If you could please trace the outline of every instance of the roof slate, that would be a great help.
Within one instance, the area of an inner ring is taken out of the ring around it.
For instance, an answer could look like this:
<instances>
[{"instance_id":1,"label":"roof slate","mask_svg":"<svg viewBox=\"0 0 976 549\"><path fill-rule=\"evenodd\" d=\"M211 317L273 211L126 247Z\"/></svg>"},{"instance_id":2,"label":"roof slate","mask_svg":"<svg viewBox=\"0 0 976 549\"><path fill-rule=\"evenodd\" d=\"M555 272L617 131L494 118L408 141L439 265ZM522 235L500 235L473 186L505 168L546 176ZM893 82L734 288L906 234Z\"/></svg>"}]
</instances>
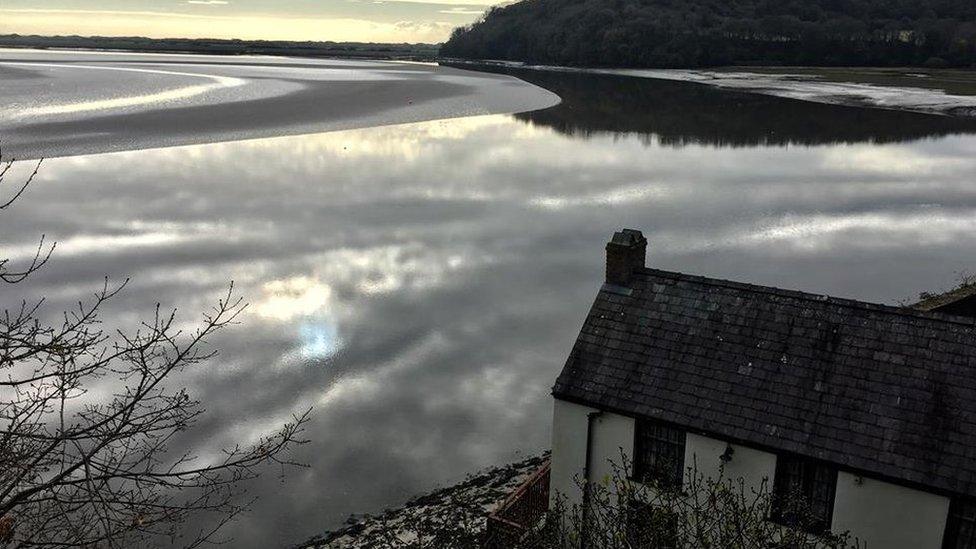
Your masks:
<instances>
[{"instance_id":1,"label":"roof slate","mask_svg":"<svg viewBox=\"0 0 976 549\"><path fill-rule=\"evenodd\" d=\"M820 459L842 466L944 491L976 496L976 325L972 319L649 269L635 273L629 288L605 285L598 295L552 393L557 397L638 416L655 418L743 442Z\"/></svg>"}]
</instances>

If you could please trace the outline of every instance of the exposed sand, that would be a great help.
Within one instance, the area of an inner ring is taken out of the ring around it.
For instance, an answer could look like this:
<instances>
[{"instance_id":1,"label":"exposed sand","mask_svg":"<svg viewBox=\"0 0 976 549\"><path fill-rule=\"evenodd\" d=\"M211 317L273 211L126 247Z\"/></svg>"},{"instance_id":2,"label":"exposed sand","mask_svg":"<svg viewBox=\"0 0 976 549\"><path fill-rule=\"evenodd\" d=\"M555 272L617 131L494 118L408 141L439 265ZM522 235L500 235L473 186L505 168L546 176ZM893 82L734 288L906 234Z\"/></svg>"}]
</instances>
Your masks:
<instances>
[{"instance_id":1,"label":"exposed sand","mask_svg":"<svg viewBox=\"0 0 976 549\"><path fill-rule=\"evenodd\" d=\"M508 76L487 74L425 64L372 61L316 60L254 57L228 58L183 55L103 54L87 52L31 52L0 50L0 134L5 156L23 159L74 155L329 131L476 115L523 112L552 106L560 100L555 94Z\"/></svg>"}]
</instances>

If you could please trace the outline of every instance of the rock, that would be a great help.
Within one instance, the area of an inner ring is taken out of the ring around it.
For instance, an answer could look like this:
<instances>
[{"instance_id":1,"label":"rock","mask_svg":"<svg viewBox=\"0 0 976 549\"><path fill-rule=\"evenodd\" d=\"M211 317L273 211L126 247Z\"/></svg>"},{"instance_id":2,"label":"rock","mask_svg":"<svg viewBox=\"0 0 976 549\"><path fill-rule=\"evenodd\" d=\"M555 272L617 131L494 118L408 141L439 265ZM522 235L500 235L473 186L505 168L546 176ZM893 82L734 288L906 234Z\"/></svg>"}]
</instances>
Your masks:
<instances>
[{"instance_id":1,"label":"rock","mask_svg":"<svg viewBox=\"0 0 976 549\"><path fill-rule=\"evenodd\" d=\"M513 464L490 468L469 476L462 482L412 498L400 507L385 510L381 516L350 515L342 528L313 537L293 549L371 549L381 545L380 540L392 533L404 541L417 538L411 528L422 522L434 525L456 525L462 522L468 531L465 535L479 535L485 529L485 519L490 511L508 495L534 473L547 457L548 453L539 456L534 456Z\"/></svg>"}]
</instances>

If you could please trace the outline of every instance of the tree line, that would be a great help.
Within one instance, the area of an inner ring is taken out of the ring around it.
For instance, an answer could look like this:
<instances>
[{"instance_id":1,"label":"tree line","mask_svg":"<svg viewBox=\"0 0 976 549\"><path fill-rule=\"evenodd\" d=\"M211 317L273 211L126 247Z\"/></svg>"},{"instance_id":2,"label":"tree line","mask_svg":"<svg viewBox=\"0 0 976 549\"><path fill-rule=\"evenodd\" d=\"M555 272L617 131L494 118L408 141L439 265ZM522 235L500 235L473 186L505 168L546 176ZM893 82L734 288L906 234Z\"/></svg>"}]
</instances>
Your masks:
<instances>
[{"instance_id":1,"label":"tree line","mask_svg":"<svg viewBox=\"0 0 976 549\"><path fill-rule=\"evenodd\" d=\"M476 23L456 29L441 51L443 57L508 60L557 65L680 68L732 65L883 66L976 67L976 3L969 0L524 0L514 4L492 8Z\"/></svg>"},{"instance_id":2,"label":"tree line","mask_svg":"<svg viewBox=\"0 0 976 549\"><path fill-rule=\"evenodd\" d=\"M307 57L342 57L398 59L429 61L436 57L438 49L436 45L424 44L398 44L316 41L302 41L176 38L156 39L143 37L53 36L17 35L0 35L0 46L27 48L70 48L171 53L186 53L236 55L277 55Z\"/></svg>"}]
</instances>

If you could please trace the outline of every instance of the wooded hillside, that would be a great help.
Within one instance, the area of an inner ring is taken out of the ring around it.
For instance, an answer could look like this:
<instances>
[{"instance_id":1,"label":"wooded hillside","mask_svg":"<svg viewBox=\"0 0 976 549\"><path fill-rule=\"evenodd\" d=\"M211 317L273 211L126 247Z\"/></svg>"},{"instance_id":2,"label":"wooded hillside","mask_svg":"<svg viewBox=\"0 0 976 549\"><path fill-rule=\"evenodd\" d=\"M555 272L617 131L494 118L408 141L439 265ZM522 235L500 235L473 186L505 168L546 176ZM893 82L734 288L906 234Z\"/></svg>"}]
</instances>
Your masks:
<instances>
[{"instance_id":1,"label":"wooded hillside","mask_svg":"<svg viewBox=\"0 0 976 549\"><path fill-rule=\"evenodd\" d=\"M972 0L523 0L515 4L493 8L475 24L457 29L441 50L441 56L475 59L515 60L543 64L671 68L734 65L893 66L976 67L976 3Z\"/></svg>"}]
</instances>

